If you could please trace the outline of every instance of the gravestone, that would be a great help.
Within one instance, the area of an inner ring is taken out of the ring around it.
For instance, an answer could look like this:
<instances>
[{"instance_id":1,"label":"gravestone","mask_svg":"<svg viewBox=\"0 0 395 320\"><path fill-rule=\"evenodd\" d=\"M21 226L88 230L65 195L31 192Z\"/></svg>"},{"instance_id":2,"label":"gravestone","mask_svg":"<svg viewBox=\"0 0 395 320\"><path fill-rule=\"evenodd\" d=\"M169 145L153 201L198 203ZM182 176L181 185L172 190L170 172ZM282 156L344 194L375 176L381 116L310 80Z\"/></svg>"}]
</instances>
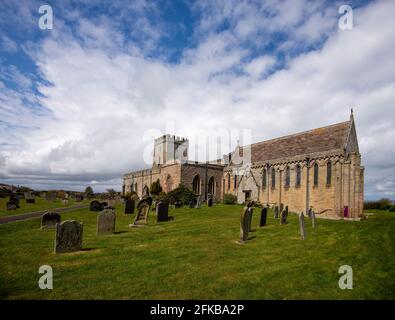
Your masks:
<instances>
[{"instance_id":1,"label":"gravestone","mask_svg":"<svg viewBox=\"0 0 395 320\"><path fill-rule=\"evenodd\" d=\"M311 214L313 210L311 206L308 211L307 215L311 220Z\"/></svg>"},{"instance_id":2,"label":"gravestone","mask_svg":"<svg viewBox=\"0 0 395 320\"><path fill-rule=\"evenodd\" d=\"M27 204L35 204L35 199L33 198L27 198L26 201Z\"/></svg>"},{"instance_id":3,"label":"gravestone","mask_svg":"<svg viewBox=\"0 0 395 320\"><path fill-rule=\"evenodd\" d=\"M100 204L99 211L103 211L108 205L108 203L106 202L101 202Z\"/></svg>"},{"instance_id":4,"label":"gravestone","mask_svg":"<svg viewBox=\"0 0 395 320\"><path fill-rule=\"evenodd\" d=\"M68 203L68 199L62 199L62 203L65 205L69 204Z\"/></svg>"},{"instance_id":5,"label":"gravestone","mask_svg":"<svg viewBox=\"0 0 395 320\"><path fill-rule=\"evenodd\" d=\"M282 212L284 208L284 204L282 203L280 203L279 213L280 212Z\"/></svg>"},{"instance_id":6,"label":"gravestone","mask_svg":"<svg viewBox=\"0 0 395 320\"><path fill-rule=\"evenodd\" d=\"M208 207L212 207L213 203L213 199L211 198L209 198L207 202Z\"/></svg>"},{"instance_id":7,"label":"gravestone","mask_svg":"<svg viewBox=\"0 0 395 320\"><path fill-rule=\"evenodd\" d=\"M79 202L83 201L84 197L81 195L76 195L75 197L75 201L78 202Z\"/></svg>"},{"instance_id":8,"label":"gravestone","mask_svg":"<svg viewBox=\"0 0 395 320\"><path fill-rule=\"evenodd\" d=\"M147 202L148 202L149 206L151 206L153 201L153 198L150 196L144 196L141 201L143 201L143 200Z\"/></svg>"},{"instance_id":9,"label":"gravestone","mask_svg":"<svg viewBox=\"0 0 395 320\"><path fill-rule=\"evenodd\" d=\"M115 231L115 227L116 215L113 209L107 209L106 210L100 211L97 218L97 235L102 235L113 234Z\"/></svg>"},{"instance_id":10,"label":"gravestone","mask_svg":"<svg viewBox=\"0 0 395 320\"><path fill-rule=\"evenodd\" d=\"M189 208L195 208L197 204L197 203L196 199L192 199L194 200L191 200L189 204Z\"/></svg>"},{"instance_id":11,"label":"gravestone","mask_svg":"<svg viewBox=\"0 0 395 320\"><path fill-rule=\"evenodd\" d=\"M94 200L90 202L90 211L100 211L101 205L99 201L95 200Z\"/></svg>"},{"instance_id":12,"label":"gravestone","mask_svg":"<svg viewBox=\"0 0 395 320\"><path fill-rule=\"evenodd\" d=\"M287 214L285 210L284 209L281 213L280 222L281 225L283 225L287 223Z\"/></svg>"},{"instance_id":13,"label":"gravestone","mask_svg":"<svg viewBox=\"0 0 395 320\"><path fill-rule=\"evenodd\" d=\"M178 208L182 208L182 206L183 206L181 201L177 201L176 203L175 201L175 205L174 203L176 210Z\"/></svg>"},{"instance_id":14,"label":"gravestone","mask_svg":"<svg viewBox=\"0 0 395 320\"><path fill-rule=\"evenodd\" d=\"M279 207L277 206L275 206L274 211L274 218L277 219L279 218Z\"/></svg>"},{"instance_id":15,"label":"gravestone","mask_svg":"<svg viewBox=\"0 0 395 320\"><path fill-rule=\"evenodd\" d=\"M137 194L134 194L130 197L133 201L134 199L135 204L138 204L140 200L140 199Z\"/></svg>"},{"instance_id":16,"label":"gravestone","mask_svg":"<svg viewBox=\"0 0 395 320\"><path fill-rule=\"evenodd\" d=\"M17 203L12 201L8 201L6 204L6 209L9 210L15 210L19 207Z\"/></svg>"},{"instance_id":17,"label":"gravestone","mask_svg":"<svg viewBox=\"0 0 395 320\"><path fill-rule=\"evenodd\" d=\"M304 215L302 211L301 214L299 216L299 220L300 232L301 238L303 241L306 237L307 236L306 233L304 218Z\"/></svg>"},{"instance_id":18,"label":"gravestone","mask_svg":"<svg viewBox=\"0 0 395 320\"><path fill-rule=\"evenodd\" d=\"M240 218L240 238L238 242L238 243L243 244L247 241L248 237L249 230L250 226L250 219L249 219L252 214L250 211L254 210L250 207L245 207L242 211Z\"/></svg>"},{"instance_id":19,"label":"gravestone","mask_svg":"<svg viewBox=\"0 0 395 320\"><path fill-rule=\"evenodd\" d=\"M116 201L116 200L112 198L113 199L109 199L108 202L108 206L115 209Z\"/></svg>"},{"instance_id":20,"label":"gravestone","mask_svg":"<svg viewBox=\"0 0 395 320\"><path fill-rule=\"evenodd\" d=\"M196 202L195 208L200 208L201 206L201 196L198 196Z\"/></svg>"},{"instance_id":21,"label":"gravestone","mask_svg":"<svg viewBox=\"0 0 395 320\"><path fill-rule=\"evenodd\" d=\"M248 208L251 210L248 210L249 216L249 229L250 233L252 231L251 226L252 221L253 209L253 204L250 204L252 205Z\"/></svg>"},{"instance_id":22,"label":"gravestone","mask_svg":"<svg viewBox=\"0 0 395 320\"><path fill-rule=\"evenodd\" d=\"M56 198L56 194L53 192L46 192L45 197L46 200L49 201L54 201Z\"/></svg>"},{"instance_id":23,"label":"gravestone","mask_svg":"<svg viewBox=\"0 0 395 320\"><path fill-rule=\"evenodd\" d=\"M46 213L42 215L41 222L41 229L48 229L55 228L56 224L61 222L61 217L59 213L55 212L46 212Z\"/></svg>"},{"instance_id":24,"label":"gravestone","mask_svg":"<svg viewBox=\"0 0 395 320\"><path fill-rule=\"evenodd\" d=\"M148 215L150 207L149 201L144 199L140 201L137 207L137 211L135 219L133 223L133 224L128 225L131 227L140 226L146 225L147 223Z\"/></svg>"},{"instance_id":25,"label":"gravestone","mask_svg":"<svg viewBox=\"0 0 395 320\"><path fill-rule=\"evenodd\" d=\"M171 220L173 220L173 217L169 217L168 214L169 207L169 203L165 202L158 202L156 208L157 222L165 222Z\"/></svg>"},{"instance_id":26,"label":"gravestone","mask_svg":"<svg viewBox=\"0 0 395 320\"><path fill-rule=\"evenodd\" d=\"M10 194L9 201L9 202L13 202L17 204L19 204L19 199L18 195L14 194L12 194L11 196Z\"/></svg>"},{"instance_id":27,"label":"gravestone","mask_svg":"<svg viewBox=\"0 0 395 320\"><path fill-rule=\"evenodd\" d=\"M135 209L135 203L133 199L127 199L125 202L125 209L124 213L127 214L133 214Z\"/></svg>"},{"instance_id":28,"label":"gravestone","mask_svg":"<svg viewBox=\"0 0 395 320\"><path fill-rule=\"evenodd\" d=\"M266 225L267 217L267 208L265 207L263 208L262 208L261 212L260 227L262 227Z\"/></svg>"},{"instance_id":29,"label":"gravestone","mask_svg":"<svg viewBox=\"0 0 395 320\"><path fill-rule=\"evenodd\" d=\"M286 217L288 217L288 212L289 214L288 207L287 205L285 208L286 213Z\"/></svg>"},{"instance_id":30,"label":"gravestone","mask_svg":"<svg viewBox=\"0 0 395 320\"><path fill-rule=\"evenodd\" d=\"M83 224L77 221L73 220L69 220L62 223L56 224L55 246L54 253L61 253L78 251L82 249Z\"/></svg>"},{"instance_id":31,"label":"gravestone","mask_svg":"<svg viewBox=\"0 0 395 320\"><path fill-rule=\"evenodd\" d=\"M316 224L316 219L314 209L313 211L312 209L311 214L312 227L315 228Z\"/></svg>"}]
</instances>

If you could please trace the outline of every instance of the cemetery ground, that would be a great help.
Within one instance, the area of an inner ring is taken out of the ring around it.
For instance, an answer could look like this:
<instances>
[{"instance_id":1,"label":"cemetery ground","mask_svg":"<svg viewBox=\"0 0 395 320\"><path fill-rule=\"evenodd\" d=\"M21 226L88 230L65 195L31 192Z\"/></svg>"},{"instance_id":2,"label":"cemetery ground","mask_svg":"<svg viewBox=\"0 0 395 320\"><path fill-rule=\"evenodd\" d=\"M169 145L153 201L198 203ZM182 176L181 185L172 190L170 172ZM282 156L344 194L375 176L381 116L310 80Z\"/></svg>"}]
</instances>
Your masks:
<instances>
[{"instance_id":1,"label":"cemetery ground","mask_svg":"<svg viewBox=\"0 0 395 320\"><path fill-rule=\"evenodd\" d=\"M97 212L90 212L88 208L62 214L62 221L73 219L84 222L83 241L83 250L75 253L53 254L55 230L40 230L40 219L36 219L0 225L0 299L395 299L395 214L372 210L367 220L355 222L317 219L317 227L312 229L310 220L306 218L307 240L300 240L297 214L290 213L287 225L280 225L279 220L273 218L273 212L269 209L267 226L259 229L260 209L254 208L251 238L245 245L235 244L239 237L240 205L217 205L211 208L191 209L184 207L180 209L171 208L169 214L173 216L175 221L156 223L154 210L149 212L148 226L136 228L127 227L135 215L123 215L123 204L117 206L116 234L96 237ZM37 271L41 265L50 265L53 269L53 290L42 290L37 286L40 275ZM350 265L353 270L353 290L341 290L338 285L339 277L338 270L341 265Z\"/></svg>"},{"instance_id":2,"label":"cemetery ground","mask_svg":"<svg viewBox=\"0 0 395 320\"><path fill-rule=\"evenodd\" d=\"M67 204L62 203L62 199L57 199L53 201L48 201L41 197L31 197L35 199L35 204L27 204L24 198L19 201L20 208L16 210L6 210L6 204L9 198L8 197L4 198L0 198L0 217L10 216L15 215L33 212L66 207L70 207L74 205L89 204L91 200L84 200L79 202L73 199L69 199Z\"/></svg>"}]
</instances>

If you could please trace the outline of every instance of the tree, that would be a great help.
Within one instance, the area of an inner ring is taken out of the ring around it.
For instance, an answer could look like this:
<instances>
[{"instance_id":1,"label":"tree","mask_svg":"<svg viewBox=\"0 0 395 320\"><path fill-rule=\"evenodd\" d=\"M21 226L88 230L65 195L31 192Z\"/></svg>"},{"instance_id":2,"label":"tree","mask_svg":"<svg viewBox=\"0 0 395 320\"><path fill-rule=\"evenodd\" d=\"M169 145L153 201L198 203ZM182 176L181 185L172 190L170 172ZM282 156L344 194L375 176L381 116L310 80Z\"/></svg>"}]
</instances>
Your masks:
<instances>
[{"instance_id":1,"label":"tree","mask_svg":"<svg viewBox=\"0 0 395 320\"><path fill-rule=\"evenodd\" d=\"M92 197L94 193L92 188L93 187L89 186L87 187L86 187L85 191L85 195L88 197Z\"/></svg>"},{"instance_id":2,"label":"tree","mask_svg":"<svg viewBox=\"0 0 395 320\"><path fill-rule=\"evenodd\" d=\"M114 189L110 188L111 189L107 189L107 193L111 196L109 197L114 197L117 193Z\"/></svg>"},{"instance_id":3,"label":"tree","mask_svg":"<svg viewBox=\"0 0 395 320\"><path fill-rule=\"evenodd\" d=\"M158 181L155 181L151 184L150 189L150 193L153 195L157 195L162 192L162 187L161 187L159 179L156 180Z\"/></svg>"}]
</instances>

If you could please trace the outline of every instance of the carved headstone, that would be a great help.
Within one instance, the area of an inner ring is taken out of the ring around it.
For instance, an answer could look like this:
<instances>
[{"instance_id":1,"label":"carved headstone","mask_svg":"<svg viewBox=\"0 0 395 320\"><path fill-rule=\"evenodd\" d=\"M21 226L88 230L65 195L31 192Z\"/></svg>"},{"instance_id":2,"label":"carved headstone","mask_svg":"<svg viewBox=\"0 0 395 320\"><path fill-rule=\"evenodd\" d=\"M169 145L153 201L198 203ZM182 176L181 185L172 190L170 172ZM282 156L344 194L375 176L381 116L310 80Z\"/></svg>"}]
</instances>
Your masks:
<instances>
[{"instance_id":1,"label":"carved headstone","mask_svg":"<svg viewBox=\"0 0 395 320\"><path fill-rule=\"evenodd\" d=\"M276 206L274 208L274 218L277 219L279 218L279 208L280 207Z\"/></svg>"},{"instance_id":2,"label":"carved headstone","mask_svg":"<svg viewBox=\"0 0 395 320\"><path fill-rule=\"evenodd\" d=\"M250 225L250 217L252 214L250 211L254 210L250 207L246 207L242 210L240 218L240 238L238 242L242 244L246 242L248 238L248 236Z\"/></svg>"},{"instance_id":3,"label":"carved headstone","mask_svg":"<svg viewBox=\"0 0 395 320\"><path fill-rule=\"evenodd\" d=\"M95 200L94 200L90 202L90 211L100 211L100 207L101 205L99 201Z\"/></svg>"},{"instance_id":4,"label":"carved headstone","mask_svg":"<svg viewBox=\"0 0 395 320\"><path fill-rule=\"evenodd\" d=\"M72 220L72 221L68 220L61 223L56 224L55 247L55 253L59 253L70 252L78 251L82 249L83 224L77 221Z\"/></svg>"},{"instance_id":5,"label":"carved headstone","mask_svg":"<svg viewBox=\"0 0 395 320\"><path fill-rule=\"evenodd\" d=\"M301 238L303 241L306 237L306 230L305 228L304 215L302 211L301 214L299 216L299 220L300 232Z\"/></svg>"},{"instance_id":6,"label":"carved headstone","mask_svg":"<svg viewBox=\"0 0 395 320\"><path fill-rule=\"evenodd\" d=\"M282 225L287 223L287 214L285 210L284 209L281 213L280 222L281 226Z\"/></svg>"},{"instance_id":7,"label":"carved headstone","mask_svg":"<svg viewBox=\"0 0 395 320\"><path fill-rule=\"evenodd\" d=\"M135 203L133 199L127 199L125 202L125 209L124 213L127 214L133 214L135 209Z\"/></svg>"},{"instance_id":8,"label":"carved headstone","mask_svg":"<svg viewBox=\"0 0 395 320\"><path fill-rule=\"evenodd\" d=\"M149 206L151 206L153 202L153 198L150 196L144 196L141 201L143 201L143 200L147 202L148 202Z\"/></svg>"},{"instance_id":9,"label":"carved headstone","mask_svg":"<svg viewBox=\"0 0 395 320\"><path fill-rule=\"evenodd\" d=\"M140 201L137 207L137 213L133 224L129 225L130 226L138 226L145 225L147 224L148 214L150 209L150 205L148 200L144 200L144 199Z\"/></svg>"},{"instance_id":10,"label":"carved headstone","mask_svg":"<svg viewBox=\"0 0 395 320\"><path fill-rule=\"evenodd\" d=\"M42 229L46 229L55 228L56 224L61 222L61 217L59 213L55 212L46 212L46 213L42 215L41 223L41 227Z\"/></svg>"},{"instance_id":11,"label":"carved headstone","mask_svg":"<svg viewBox=\"0 0 395 320\"><path fill-rule=\"evenodd\" d=\"M262 207L261 214L260 223L260 227L262 227L266 225L267 217L267 209L265 206L263 209Z\"/></svg>"},{"instance_id":12,"label":"carved headstone","mask_svg":"<svg viewBox=\"0 0 395 320\"><path fill-rule=\"evenodd\" d=\"M172 217L169 217L168 214L169 207L169 203L165 202L158 202L156 208L157 222L163 222L167 221L172 220Z\"/></svg>"},{"instance_id":13,"label":"carved headstone","mask_svg":"<svg viewBox=\"0 0 395 320\"><path fill-rule=\"evenodd\" d=\"M213 199L211 198L209 198L207 202L208 207L212 207L213 203Z\"/></svg>"},{"instance_id":14,"label":"carved headstone","mask_svg":"<svg viewBox=\"0 0 395 320\"><path fill-rule=\"evenodd\" d=\"M97 235L101 235L112 234L115 232L115 227L116 215L114 211L115 210L107 209L100 212L99 213L97 219Z\"/></svg>"}]
</instances>

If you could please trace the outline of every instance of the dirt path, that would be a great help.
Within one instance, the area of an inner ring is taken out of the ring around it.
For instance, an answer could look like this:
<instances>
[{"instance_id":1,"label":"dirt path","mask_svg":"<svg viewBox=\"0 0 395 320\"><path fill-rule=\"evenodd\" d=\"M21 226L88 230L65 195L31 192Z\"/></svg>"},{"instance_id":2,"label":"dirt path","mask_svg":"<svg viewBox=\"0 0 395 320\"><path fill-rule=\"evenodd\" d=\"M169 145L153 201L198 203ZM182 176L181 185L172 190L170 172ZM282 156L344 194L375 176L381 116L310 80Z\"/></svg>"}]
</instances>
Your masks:
<instances>
[{"instance_id":1,"label":"dirt path","mask_svg":"<svg viewBox=\"0 0 395 320\"><path fill-rule=\"evenodd\" d=\"M44 213L49 211L61 213L89 207L89 205L87 204L82 204L80 205L76 205L69 207L57 208L44 210L40 211L32 212L16 215L10 216L0 217L0 225L12 222L20 221L35 218L41 217Z\"/></svg>"}]
</instances>

